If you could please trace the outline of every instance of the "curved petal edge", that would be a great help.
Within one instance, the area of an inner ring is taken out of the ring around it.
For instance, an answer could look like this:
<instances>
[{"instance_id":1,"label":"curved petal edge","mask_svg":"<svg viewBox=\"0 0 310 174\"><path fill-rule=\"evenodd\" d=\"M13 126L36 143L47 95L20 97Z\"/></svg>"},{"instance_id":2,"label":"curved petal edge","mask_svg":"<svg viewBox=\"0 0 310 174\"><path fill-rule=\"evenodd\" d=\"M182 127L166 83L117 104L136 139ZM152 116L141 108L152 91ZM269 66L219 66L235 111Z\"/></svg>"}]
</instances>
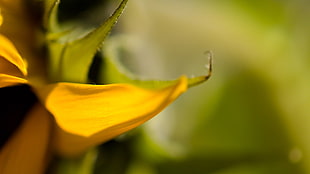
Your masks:
<instances>
[{"instance_id":1,"label":"curved petal edge","mask_svg":"<svg viewBox=\"0 0 310 174\"><path fill-rule=\"evenodd\" d=\"M89 147L96 145L113 138L142 124L153 117L160 112L180 95L187 90L188 83L186 77L182 76L176 83L166 88L155 90L149 90L126 84L97 85L93 85L66 83L60 83L52 85L45 91L41 91L40 96L45 102L47 109L53 114L60 129L56 138L56 145L61 152L67 154L74 154L82 151Z\"/></svg>"}]
</instances>

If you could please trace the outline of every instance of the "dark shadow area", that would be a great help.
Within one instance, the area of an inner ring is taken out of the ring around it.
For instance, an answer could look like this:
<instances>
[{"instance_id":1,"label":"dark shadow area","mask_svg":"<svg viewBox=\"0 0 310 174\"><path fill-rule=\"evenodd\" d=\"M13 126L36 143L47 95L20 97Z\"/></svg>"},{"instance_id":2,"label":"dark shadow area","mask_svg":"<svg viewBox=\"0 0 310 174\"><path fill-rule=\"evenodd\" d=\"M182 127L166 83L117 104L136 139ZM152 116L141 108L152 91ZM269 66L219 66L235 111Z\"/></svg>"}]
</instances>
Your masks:
<instances>
[{"instance_id":1,"label":"dark shadow area","mask_svg":"<svg viewBox=\"0 0 310 174\"><path fill-rule=\"evenodd\" d=\"M0 105L0 147L2 147L13 134L15 130L19 127L22 122L27 114L27 113L32 107L37 100L37 99L34 93L33 93L28 85L21 85L19 86L14 86L10 87L0 88L0 98L1 96Z\"/></svg>"},{"instance_id":2,"label":"dark shadow area","mask_svg":"<svg viewBox=\"0 0 310 174\"><path fill-rule=\"evenodd\" d=\"M99 146L99 151L97 160L95 166L94 174L103 174L107 173L120 174L125 174L129 166L131 160L133 156L131 149L131 140L129 139L124 141L120 141L112 140Z\"/></svg>"}]
</instances>

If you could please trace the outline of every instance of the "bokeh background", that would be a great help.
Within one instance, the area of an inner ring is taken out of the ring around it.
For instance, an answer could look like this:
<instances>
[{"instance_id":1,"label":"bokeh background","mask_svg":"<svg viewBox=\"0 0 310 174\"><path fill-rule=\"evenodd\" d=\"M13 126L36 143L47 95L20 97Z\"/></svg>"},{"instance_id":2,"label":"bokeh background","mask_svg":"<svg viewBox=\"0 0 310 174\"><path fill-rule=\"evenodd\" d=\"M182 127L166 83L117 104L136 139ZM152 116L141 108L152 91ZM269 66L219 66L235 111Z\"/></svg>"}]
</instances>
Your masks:
<instances>
[{"instance_id":1,"label":"bokeh background","mask_svg":"<svg viewBox=\"0 0 310 174\"><path fill-rule=\"evenodd\" d=\"M200 75L208 73L205 67L207 60L203 53L207 50L212 50L214 54L214 69L212 77L205 83L191 89L177 100L174 104L143 127L143 132L134 145L136 157L129 169L129 173L157 174L180 173L249 174L287 174L310 173L310 62L310 2L305 0L231 0L227 1L223 0L130 0L127 8L118 25L122 34L128 38L128 46L132 51L128 67L146 77L166 79L175 78L182 74L193 75Z\"/></svg>"},{"instance_id":2,"label":"bokeh background","mask_svg":"<svg viewBox=\"0 0 310 174\"><path fill-rule=\"evenodd\" d=\"M110 39L121 37L127 52L122 59L127 68L143 78L168 79L176 78L183 74L194 76L207 74L205 50L211 50L214 54L214 69L212 77L203 84L192 88L162 113L144 125L124 136L99 147L100 152L95 169L95 173L158 174L206 174L310 174L310 56L310 1L304 0L158 0L129 0L128 5Z\"/></svg>"}]
</instances>

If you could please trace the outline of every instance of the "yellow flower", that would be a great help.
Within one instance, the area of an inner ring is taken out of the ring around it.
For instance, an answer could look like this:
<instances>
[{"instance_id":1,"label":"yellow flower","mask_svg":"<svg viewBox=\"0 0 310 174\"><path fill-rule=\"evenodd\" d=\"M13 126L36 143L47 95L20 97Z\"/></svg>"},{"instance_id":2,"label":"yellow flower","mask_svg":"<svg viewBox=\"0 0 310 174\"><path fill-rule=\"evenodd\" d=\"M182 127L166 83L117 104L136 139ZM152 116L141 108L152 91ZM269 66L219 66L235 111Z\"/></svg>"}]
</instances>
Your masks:
<instances>
[{"instance_id":1,"label":"yellow flower","mask_svg":"<svg viewBox=\"0 0 310 174\"><path fill-rule=\"evenodd\" d=\"M3 25L1 26L0 43L0 90L11 88L15 86L29 86L29 92L36 95L38 99L27 114L23 122L5 144L0 148L0 173L43 173L48 157L49 152L56 151L63 155L76 155L82 152L88 148L99 144L115 137L140 125L154 116L168 105L187 89L188 85L187 78L183 76L174 84L163 89L151 90L141 88L127 84L95 85L72 83L57 83L51 84L47 83L46 77L40 63L40 59L32 40L35 36L34 25L27 17L26 12L22 4L25 1L19 0L0 0L0 6L3 19Z\"/></svg>"}]
</instances>

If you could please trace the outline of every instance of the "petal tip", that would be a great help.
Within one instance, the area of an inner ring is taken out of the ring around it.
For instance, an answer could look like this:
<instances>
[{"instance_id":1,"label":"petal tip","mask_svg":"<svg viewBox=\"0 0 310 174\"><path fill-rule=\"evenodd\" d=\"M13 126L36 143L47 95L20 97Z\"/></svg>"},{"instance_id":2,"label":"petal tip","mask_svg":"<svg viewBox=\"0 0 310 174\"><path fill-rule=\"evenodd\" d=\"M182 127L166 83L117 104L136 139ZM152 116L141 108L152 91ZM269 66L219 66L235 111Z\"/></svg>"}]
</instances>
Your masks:
<instances>
[{"instance_id":1,"label":"petal tip","mask_svg":"<svg viewBox=\"0 0 310 174\"><path fill-rule=\"evenodd\" d=\"M18 51L12 42L6 37L0 34L0 40L1 44L0 49L0 56L4 58L6 60L11 63L18 68L19 71L25 76L27 76L27 69L26 62L23 60Z\"/></svg>"}]
</instances>

